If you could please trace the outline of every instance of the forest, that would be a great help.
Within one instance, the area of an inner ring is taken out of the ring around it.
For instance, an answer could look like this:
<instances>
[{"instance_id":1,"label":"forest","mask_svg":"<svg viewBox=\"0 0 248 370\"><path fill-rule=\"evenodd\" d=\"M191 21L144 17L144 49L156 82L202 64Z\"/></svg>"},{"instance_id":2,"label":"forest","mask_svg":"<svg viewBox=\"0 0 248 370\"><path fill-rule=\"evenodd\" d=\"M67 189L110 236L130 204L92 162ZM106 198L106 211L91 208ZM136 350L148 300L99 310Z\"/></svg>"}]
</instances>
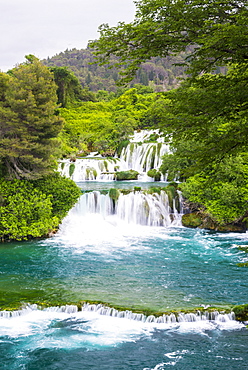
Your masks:
<instances>
[{"instance_id":1,"label":"forest","mask_svg":"<svg viewBox=\"0 0 248 370\"><path fill-rule=\"evenodd\" d=\"M117 66L118 58L112 55L107 65L101 65L95 62L94 49L89 46L85 49L77 50L78 49L67 50L43 61L44 64L49 67L68 67L69 70L73 72L78 79L83 88L87 88L91 91L96 92L100 90L105 90L109 92L117 92L119 89L118 82L121 78L121 74L123 71L123 67ZM154 57L142 63L135 76L129 84L129 88L136 84L141 84L145 86L150 86L154 91L158 92L168 90L177 87L180 83L180 79L184 77L185 73L185 67L182 65L189 52L183 52L176 56L168 56L164 58L160 57Z\"/></svg>"}]
</instances>

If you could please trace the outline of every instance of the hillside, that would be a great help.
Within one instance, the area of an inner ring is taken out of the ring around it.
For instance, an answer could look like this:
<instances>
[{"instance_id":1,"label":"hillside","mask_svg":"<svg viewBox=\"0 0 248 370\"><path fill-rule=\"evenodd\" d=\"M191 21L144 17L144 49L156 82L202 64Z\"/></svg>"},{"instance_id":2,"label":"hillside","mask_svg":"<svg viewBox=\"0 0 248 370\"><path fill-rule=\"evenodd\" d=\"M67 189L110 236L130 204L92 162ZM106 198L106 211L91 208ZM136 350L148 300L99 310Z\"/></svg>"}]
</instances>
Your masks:
<instances>
[{"instance_id":1,"label":"hillside","mask_svg":"<svg viewBox=\"0 0 248 370\"><path fill-rule=\"evenodd\" d=\"M116 92L118 88L115 82L119 80L119 72L121 71L112 65L116 62L116 57L113 56L112 60L110 62L111 68L94 64L94 56L91 48L78 50L74 48L74 49L65 51L43 61L44 64L50 67L53 66L66 66L75 73L83 87L88 87L90 91L104 90L109 91ZM172 56L164 58L156 57L142 64L141 68L138 71L134 80L128 85L131 87L135 84L139 84L152 87L157 92L170 90L178 86L180 82L180 78L184 77L184 67L176 64L183 63L185 55L183 53L177 56Z\"/></svg>"}]
</instances>

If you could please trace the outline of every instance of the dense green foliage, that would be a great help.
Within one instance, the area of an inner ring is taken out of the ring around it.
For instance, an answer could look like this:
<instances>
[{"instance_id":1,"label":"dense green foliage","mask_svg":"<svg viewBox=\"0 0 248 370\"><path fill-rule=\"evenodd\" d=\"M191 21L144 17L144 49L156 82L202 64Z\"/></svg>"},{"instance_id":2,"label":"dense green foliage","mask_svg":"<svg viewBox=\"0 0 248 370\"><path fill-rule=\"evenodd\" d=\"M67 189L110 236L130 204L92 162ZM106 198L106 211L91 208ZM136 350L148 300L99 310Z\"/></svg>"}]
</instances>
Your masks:
<instances>
[{"instance_id":1,"label":"dense green foliage","mask_svg":"<svg viewBox=\"0 0 248 370\"><path fill-rule=\"evenodd\" d=\"M1 208L0 206L0 237L2 240L7 239L13 239L18 240L25 239L29 237L39 237L44 235L53 230L58 225L58 219L52 215L52 206L50 198L38 190L34 188L31 184L25 180L2 181L0 183Z\"/></svg>"},{"instance_id":2,"label":"dense green foliage","mask_svg":"<svg viewBox=\"0 0 248 370\"><path fill-rule=\"evenodd\" d=\"M120 78L121 67L114 67L118 60L114 55L112 55L107 66L97 64L94 57L93 50L90 48L78 50L74 49L65 51L43 61L44 64L52 68L56 66L62 68L66 67L75 74L83 87L99 94L98 91L105 91L115 93L121 91L116 84ZM137 71L136 75L128 87L134 87L135 84L141 84L145 86L149 86L156 91L162 91L169 90L179 85L179 79L183 77L185 68L179 65L175 65L175 63L183 63L187 54L188 53L182 53L177 56L169 56L165 58L155 57L148 61L145 61Z\"/></svg>"},{"instance_id":3,"label":"dense green foliage","mask_svg":"<svg viewBox=\"0 0 248 370\"><path fill-rule=\"evenodd\" d=\"M161 175L160 171L159 171L155 169L150 169L147 173L148 176L154 178L155 181L160 181L161 177Z\"/></svg>"},{"instance_id":4,"label":"dense green foliage","mask_svg":"<svg viewBox=\"0 0 248 370\"><path fill-rule=\"evenodd\" d=\"M11 70L8 74L0 73L0 117L1 121L0 132L0 240L24 240L29 238L45 236L57 228L62 219L79 197L80 191L73 181L63 178L53 171L58 167L56 160L60 154L58 135L62 129L63 119L58 116L57 105L56 85L54 81L54 77L47 67L43 66L39 60L31 55L26 57L27 62Z\"/></svg>"},{"instance_id":5,"label":"dense green foliage","mask_svg":"<svg viewBox=\"0 0 248 370\"><path fill-rule=\"evenodd\" d=\"M35 181L19 180L0 180L0 240L23 240L36 237L41 237L46 236L57 228L62 219L77 200L80 194L80 190L73 181L61 177L58 173Z\"/></svg>"},{"instance_id":6,"label":"dense green foliage","mask_svg":"<svg viewBox=\"0 0 248 370\"><path fill-rule=\"evenodd\" d=\"M116 65L123 65L127 66L124 72L127 81L133 78L141 63L152 57L165 57L169 55L190 51L185 61L188 71L194 75L204 72L216 70L221 66L225 66L229 63L241 63L248 58L247 49L248 42L247 23L247 5L244 1L235 0L231 2L227 0L220 1L216 0L192 0L188 1L182 0L141 0L136 2L137 9L135 19L132 23L128 24L121 22L115 27L111 27L107 24L100 25L100 39L90 44L95 50L98 62L107 64L114 54L118 59Z\"/></svg>"},{"instance_id":7,"label":"dense green foliage","mask_svg":"<svg viewBox=\"0 0 248 370\"><path fill-rule=\"evenodd\" d=\"M172 140L173 154L166 155L161 169L163 173L169 171L169 180L175 176L188 179L182 186L183 194L194 202L203 204L206 209L217 221L222 223L240 220L247 215L248 187L247 147L248 139L248 128L247 121L248 117L247 102L247 70L242 66L233 66L225 76L219 75L204 75L198 78L193 82L184 84L176 91L170 94L171 105L167 107L167 114L164 118L165 129L172 134Z\"/></svg>"},{"instance_id":8,"label":"dense green foliage","mask_svg":"<svg viewBox=\"0 0 248 370\"><path fill-rule=\"evenodd\" d=\"M54 216L58 217L59 221L60 221L65 217L67 213L72 207L74 205L81 194L80 188L70 179L61 176L56 172L51 175L37 180L33 182L34 186L48 197L50 198L52 206L52 212Z\"/></svg>"},{"instance_id":9,"label":"dense green foliage","mask_svg":"<svg viewBox=\"0 0 248 370\"><path fill-rule=\"evenodd\" d=\"M247 79L248 41L247 22L248 10L247 3L240 1L202 1L141 0L136 3L137 11L135 20L130 24L120 23L114 28L104 24L100 28L101 38L92 44L96 51L98 62L107 63L114 53L118 58L118 63L126 65L124 81L129 81L136 72L140 64L149 57L164 56L190 50L190 54L185 63L187 71L191 74L179 88L160 95L159 104L149 109L144 117L146 124L155 125L164 131L171 143L172 153L166 155L161 169L163 173L169 172L169 178L187 179L186 183L182 184L183 193L190 200L198 204L214 219L220 223L243 220L248 215L248 173L247 162L248 124Z\"/></svg>"},{"instance_id":10,"label":"dense green foliage","mask_svg":"<svg viewBox=\"0 0 248 370\"><path fill-rule=\"evenodd\" d=\"M65 124L60 137L64 156L84 154L93 151L97 151L105 155L113 155L120 145L124 145L126 141L135 129L143 127L145 123L143 119L147 111L156 98L156 94L150 92L144 93L142 87L133 88L125 91L122 95L110 101L92 102L84 102L68 109L65 108L60 110L61 115L65 120Z\"/></svg>"},{"instance_id":11,"label":"dense green foliage","mask_svg":"<svg viewBox=\"0 0 248 370\"><path fill-rule=\"evenodd\" d=\"M56 115L56 104L57 100L56 91L56 85L53 79L52 73L33 56L27 56L27 62L13 69L8 74L0 73L0 117L1 121L0 132L0 173L11 178L25 178L30 179L40 177L50 172L56 165L55 159L58 154L58 142L55 140L62 127L62 119Z\"/></svg>"},{"instance_id":12,"label":"dense green foliage","mask_svg":"<svg viewBox=\"0 0 248 370\"><path fill-rule=\"evenodd\" d=\"M95 97L93 93L90 93L87 89L83 89L78 79L74 74L74 73L68 70L67 67L54 67L50 69L54 75L54 79L57 86L57 90L58 102L62 107L67 107L73 104L78 101L95 101Z\"/></svg>"}]
</instances>

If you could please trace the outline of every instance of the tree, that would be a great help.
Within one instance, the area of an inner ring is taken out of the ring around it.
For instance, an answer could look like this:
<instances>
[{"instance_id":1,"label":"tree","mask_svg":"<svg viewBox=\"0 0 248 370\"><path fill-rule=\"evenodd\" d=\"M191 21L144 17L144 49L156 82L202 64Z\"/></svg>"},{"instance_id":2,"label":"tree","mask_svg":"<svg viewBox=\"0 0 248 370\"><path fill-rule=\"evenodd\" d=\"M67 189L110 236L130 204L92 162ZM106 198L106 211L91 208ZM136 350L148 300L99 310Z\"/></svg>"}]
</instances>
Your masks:
<instances>
[{"instance_id":1,"label":"tree","mask_svg":"<svg viewBox=\"0 0 248 370\"><path fill-rule=\"evenodd\" d=\"M23 178L30 179L40 177L50 172L56 165L53 157L57 155L58 145L56 138L62 128L63 120L56 114L56 104L57 100L56 91L56 85L53 79L52 73L36 58L28 55L26 63L22 64L10 71L8 75L4 74L0 74L0 118L1 122L0 131L0 159L2 175L12 178Z\"/></svg>"},{"instance_id":2,"label":"tree","mask_svg":"<svg viewBox=\"0 0 248 370\"><path fill-rule=\"evenodd\" d=\"M134 75L140 64L150 58L156 56L162 57L188 50L190 53L185 62L188 68L188 72L194 75L215 70L217 66L226 65L230 63L242 63L248 59L248 36L247 27L248 7L245 1L234 0L230 2L229 0L201 0L142 0L136 2L137 10L134 22L127 24L121 22L115 27L109 27L107 23L99 27L100 39L89 44L96 50L97 59L101 63L107 63L113 54L119 58L115 66L122 64L126 66L124 81L129 81Z\"/></svg>"},{"instance_id":3,"label":"tree","mask_svg":"<svg viewBox=\"0 0 248 370\"><path fill-rule=\"evenodd\" d=\"M69 71L67 67L52 67L51 70L53 72L55 81L57 85L57 89L58 103L63 107L67 107L71 104L77 101L95 101L95 97L93 93L88 91L88 89L83 89L78 79L73 72Z\"/></svg>"},{"instance_id":4,"label":"tree","mask_svg":"<svg viewBox=\"0 0 248 370\"><path fill-rule=\"evenodd\" d=\"M157 123L171 139L172 153L165 156L161 171L187 178L187 182L181 186L189 200L202 204L212 217L220 223L243 219L247 215L248 183L247 169L248 119L247 85L248 75L248 34L247 30L248 6L245 1L193 0L141 0L136 3L137 9L135 21L130 24L121 23L111 29L107 24L100 27L100 39L91 45L95 47L98 60L104 64L113 53L120 58L118 64L126 65L124 82L131 79L141 62L155 56L164 56L185 51L190 51L185 63L189 76L178 89L164 94L165 99L160 99L160 107L151 107L144 118L144 121Z\"/></svg>"},{"instance_id":5,"label":"tree","mask_svg":"<svg viewBox=\"0 0 248 370\"><path fill-rule=\"evenodd\" d=\"M187 157L190 161L185 169L188 176L198 171L213 171L213 168L217 169L216 165L230 156L234 156L247 151L248 139L248 103L247 101L248 89L247 81L248 77L248 70L243 64L233 66L225 76L221 75L214 75L206 74L197 78L192 82L187 81L178 89L164 94L171 103L167 105L162 124L167 133L171 134L172 145L175 151L175 157L180 158Z\"/></svg>"}]
</instances>

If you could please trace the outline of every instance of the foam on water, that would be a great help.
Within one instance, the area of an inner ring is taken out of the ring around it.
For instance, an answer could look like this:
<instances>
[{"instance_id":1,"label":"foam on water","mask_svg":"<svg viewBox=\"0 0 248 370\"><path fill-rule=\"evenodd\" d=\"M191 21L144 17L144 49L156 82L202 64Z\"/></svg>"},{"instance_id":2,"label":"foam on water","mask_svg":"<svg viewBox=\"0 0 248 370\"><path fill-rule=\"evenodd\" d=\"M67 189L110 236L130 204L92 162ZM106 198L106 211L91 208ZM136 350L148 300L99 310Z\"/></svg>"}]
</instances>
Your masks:
<instances>
[{"instance_id":1,"label":"foam on water","mask_svg":"<svg viewBox=\"0 0 248 370\"><path fill-rule=\"evenodd\" d=\"M141 314L136 314L129 311L120 311L101 305L94 305L86 304L82 307L82 311L78 311L77 306L70 305L59 307L52 307L42 310L38 309L36 305L29 306L20 311L14 312L1 312L0 321L0 337L9 340L13 338L30 337L27 341L28 346L32 345L38 348L78 348L82 346L112 346L124 342L132 342L143 336L150 336L154 330L172 330L181 333L186 333L193 332L202 335L207 331L216 329L223 330L236 330L245 326L234 320L233 314L221 314L217 312L201 314L181 314L177 317L173 314L167 315L163 315L157 318L151 315L147 317Z\"/></svg>"}]
</instances>

